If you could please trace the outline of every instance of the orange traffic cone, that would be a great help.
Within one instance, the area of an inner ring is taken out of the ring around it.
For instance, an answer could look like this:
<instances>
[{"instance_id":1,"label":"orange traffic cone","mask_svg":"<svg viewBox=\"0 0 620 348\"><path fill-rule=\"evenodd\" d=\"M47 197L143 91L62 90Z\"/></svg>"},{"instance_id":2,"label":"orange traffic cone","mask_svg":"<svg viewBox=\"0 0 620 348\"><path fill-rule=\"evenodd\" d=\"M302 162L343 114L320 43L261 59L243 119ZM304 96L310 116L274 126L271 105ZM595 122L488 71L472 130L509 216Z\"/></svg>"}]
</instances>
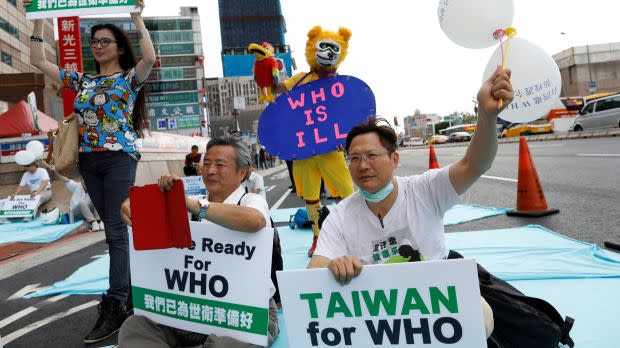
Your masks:
<instances>
[{"instance_id":1,"label":"orange traffic cone","mask_svg":"<svg viewBox=\"0 0 620 348\"><path fill-rule=\"evenodd\" d=\"M432 145L430 145L429 164L429 169L436 169L440 168L440 167L437 160L434 149Z\"/></svg>"},{"instance_id":2,"label":"orange traffic cone","mask_svg":"<svg viewBox=\"0 0 620 348\"><path fill-rule=\"evenodd\" d=\"M517 194L517 208L506 213L508 216L540 217L553 214L558 213L559 209L549 209L546 201L542 187L540 183L536 169L532 161L528 146L525 138L520 138L519 147L518 187Z\"/></svg>"}]
</instances>

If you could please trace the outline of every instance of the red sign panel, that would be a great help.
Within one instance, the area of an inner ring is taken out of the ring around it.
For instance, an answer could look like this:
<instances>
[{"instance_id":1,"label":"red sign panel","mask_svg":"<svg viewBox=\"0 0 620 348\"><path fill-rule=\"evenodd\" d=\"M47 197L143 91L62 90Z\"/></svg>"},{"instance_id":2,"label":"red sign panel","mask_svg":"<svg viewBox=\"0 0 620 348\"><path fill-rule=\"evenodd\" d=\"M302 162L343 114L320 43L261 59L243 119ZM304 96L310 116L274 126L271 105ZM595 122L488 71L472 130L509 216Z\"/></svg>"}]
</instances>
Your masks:
<instances>
[{"instance_id":1,"label":"red sign panel","mask_svg":"<svg viewBox=\"0 0 620 348\"><path fill-rule=\"evenodd\" d=\"M58 24L59 40L59 48L60 54L59 63L60 69L83 72L82 55L82 50L80 30L80 24L79 17L59 17L57 20ZM64 88L62 92L63 96L64 115L67 116L73 112L73 105L76 93Z\"/></svg>"}]
</instances>

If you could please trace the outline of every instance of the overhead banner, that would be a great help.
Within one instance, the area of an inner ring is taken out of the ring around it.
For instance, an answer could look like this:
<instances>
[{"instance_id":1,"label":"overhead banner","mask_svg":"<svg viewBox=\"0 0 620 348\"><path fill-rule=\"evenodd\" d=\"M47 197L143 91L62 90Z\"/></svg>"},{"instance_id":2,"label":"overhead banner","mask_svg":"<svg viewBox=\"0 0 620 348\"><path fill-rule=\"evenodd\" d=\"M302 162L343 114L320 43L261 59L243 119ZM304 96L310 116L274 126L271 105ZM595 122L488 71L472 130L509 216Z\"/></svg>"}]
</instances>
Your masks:
<instances>
[{"instance_id":1,"label":"overhead banner","mask_svg":"<svg viewBox=\"0 0 620 348\"><path fill-rule=\"evenodd\" d=\"M342 286L336 282L331 271L326 269L279 271L277 275L286 323L289 346L299 348L322 347L403 347L422 346L428 348L463 347L486 347L486 342L476 265L475 261L470 259L444 261L432 261L383 265L366 265L359 276L353 279L348 285Z\"/></svg>"},{"instance_id":2,"label":"overhead banner","mask_svg":"<svg viewBox=\"0 0 620 348\"><path fill-rule=\"evenodd\" d=\"M0 211L0 217L5 218L19 218L30 217L35 216L38 205L41 196L36 196L33 198L29 195L19 195L11 199L6 199L2 208Z\"/></svg>"},{"instance_id":3,"label":"overhead banner","mask_svg":"<svg viewBox=\"0 0 620 348\"><path fill-rule=\"evenodd\" d=\"M132 287L135 314L145 316L157 323L198 333L232 337L251 344L267 346L268 340L269 300L271 283L270 276L270 269L273 241L273 229L267 228L255 233L233 231L212 223L203 223L189 222L192 236L192 247L183 249L144 250L136 251L133 246L133 236L129 237Z\"/></svg>"},{"instance_id":4,"label":"overhead banner","mask_svg":"<svg viewBox=\"0 0 620 348\"><path fill-rule=\"evenodd\" d=\"M274 102L269 104L261 114L258 131L260 141L269 153L282 159L289 160L301 159L335 151L339 145L343 145L350 129L376 113L375 97L369 86L361 80L351 76L339 75L333 77L323 78L294 88L287 93L281 94Z\"/></svg>"},{"instance_id":5,"label":"overhead banner","mask_svg":"<svg viewBox=\"0 0 620 348\"><path fill-rule=\"evenodd\" d=\"M75 16L111 14L122 13L136 12L141 11L136 8L136 0L34 0L26 9L26 19L31 20L45 18L52 18L68 16Z\"/></svg>"}]
</instances>

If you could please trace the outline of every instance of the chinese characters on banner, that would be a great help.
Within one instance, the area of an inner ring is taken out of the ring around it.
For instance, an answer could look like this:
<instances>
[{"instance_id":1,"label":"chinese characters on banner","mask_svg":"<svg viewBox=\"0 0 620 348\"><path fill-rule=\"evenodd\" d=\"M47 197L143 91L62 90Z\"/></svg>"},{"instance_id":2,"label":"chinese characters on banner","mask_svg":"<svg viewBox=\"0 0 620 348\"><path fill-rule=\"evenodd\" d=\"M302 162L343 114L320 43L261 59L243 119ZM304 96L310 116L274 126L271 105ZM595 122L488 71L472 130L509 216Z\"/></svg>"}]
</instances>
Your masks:
<instances>
[{"instance_id":1,"label":"chinese characters on banner","mask_svg":"<svg viewBox=\"0 0 620 348\"><path fill-rule=\"evenodd\" d=\"M82 51L80 31L80 24L79 17L58 17L59 48L60 56L59 60L61 69L65 69L71 71L83 72L82 57ZM64 116L70 115L73 111L73 105L76 93L66 88L62 90L63 98L63 106Z\"/></svg>"},{"instance_id":2,"label":"chinese characters on banner","mask_svg":"<svg viewBox=\"0 0 620 348\"><path fill-rule=\"evenodd\" d=\"M95 14L99 15L104 14L121 13L136 12L140 10L136 6L136 0L34 0L26 9L26 18L29 20L45 18L52 18L66 16L78 16Z\"/></svg>"}]
</instances>

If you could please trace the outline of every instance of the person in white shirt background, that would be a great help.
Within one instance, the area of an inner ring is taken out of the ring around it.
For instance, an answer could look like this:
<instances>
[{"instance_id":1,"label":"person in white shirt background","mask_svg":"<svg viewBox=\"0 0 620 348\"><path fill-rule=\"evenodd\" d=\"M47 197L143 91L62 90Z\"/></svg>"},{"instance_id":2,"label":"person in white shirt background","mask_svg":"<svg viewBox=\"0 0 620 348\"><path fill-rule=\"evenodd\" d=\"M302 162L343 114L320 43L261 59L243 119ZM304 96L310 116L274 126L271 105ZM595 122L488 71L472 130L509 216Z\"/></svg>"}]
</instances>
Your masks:
<instances>
[{"instance_id":1,"label":"person in white shirt background","mask_svg":"<svg viewBox=\"0 0 620 348\"><path fill-rule=\"evenodd\" d=\"M26 166L27 170L23 175L19 185L13 195L8 198L11 199L21 193L24 188L28 187L30 191L30 195L33 199L36 195L40 197L37 208L51 199L52 195L51 184L49 175L46 169L42 168L39 168L36 161ZM30 220L29 218L24 220Z\"/></svg>"},{"instance_id":2,"label":"person in white shirt background","mask_svg":"<svg viewBox=\"0 0 620 348\"><path fill-rule=\"evenodd\" d=\"M244 188L246 193L253 193L261 195L266 199L266 194L263 177L255 171L255 168L252 168L249 177L241 184Z\"/></svg>"},{"instance_id":3,"label":"person in white shirt background","mask_svg":"<svg viewBox=\"0 0 620 348\"><path fill-rule=\"evenodd\" d=\"M100 231L104 230L104 224L94 206L88 193L84 190L84 186L81 177L79 182L72 180L67 177L62 175L56 171L54 166L50 166L42 162L41 165L45 167L53 173L60 181L64 182L66 187L72 194L69 205L69 208L73 216L78 219L82 219L90 224L92 231Z\"/></svg>"}]
</instances>

